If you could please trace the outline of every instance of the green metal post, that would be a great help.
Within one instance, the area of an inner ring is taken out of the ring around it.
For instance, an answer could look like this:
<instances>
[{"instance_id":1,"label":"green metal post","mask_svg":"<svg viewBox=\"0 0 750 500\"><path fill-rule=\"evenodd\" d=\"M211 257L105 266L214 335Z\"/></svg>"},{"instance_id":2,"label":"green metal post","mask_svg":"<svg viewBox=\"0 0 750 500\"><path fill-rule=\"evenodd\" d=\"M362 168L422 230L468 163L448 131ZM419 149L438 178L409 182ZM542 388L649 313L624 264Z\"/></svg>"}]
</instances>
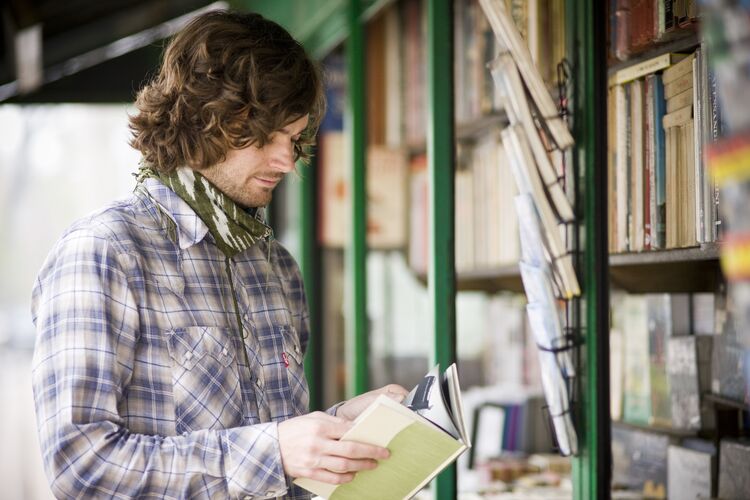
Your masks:
<instances>
[{"instance_id":1,"label":"green metal post","mask_svg":"<svg viewBox=\"0 0 750 500\"><path fill-rule=\"evenodd\" d=\"M579 168L583 169L583 193L578 193L584 204L584 229L585 235L583 267L586 332L583 358L585 362L579 425L581 452L573 462L574 495L576 499L610 499L611 441L609 402L609 279L607 237L607 194L606 119L606 41L604 29L607 24L603 2L595 0L576 0L574 15L568 15L569 25L573 22L576 41L574 81L574 115L576 119L575 133L578 147L576 157Z\"/></svg>"},{"instance_id":2,"label":"green metal post","mask_svg":"<svg viewBox=\"0 0 750 500\"><path fill-rule=\"evenodd\" d=\"M322 395L322 370L323 362L322 355L321 304L320 272L321 262L319 249L316 236L317 206L317 192L316 185L318 166L317 158L314 158L310 166L298 166L301 176L301 182L297 182L301 203L300 232L301 266L308 306L310 331L304 365L309 388L310 406L311 411L321 410L323 406Z\"/></svg>"},{"instance_id":3,"label":"green metal post","mask_svg":"<svg viewBox=\"0 0 750 500\"><path fill-rule=\"evenodd\" d=\"M427 153L430 178L430 255L428 275L428 285L434 331L435 361L444 369L456 360L455 282L454 241L454 159L453 74L453 25L451 0L427 0L427 78L428 86ZM451 500L457 497L455 464L447 469L438 477L436 485L438 500Z\"/></svg>"},{"instance_id":4,"label":"green metal post","mask_svg":"<svg viewBox=\"0 0 750 500\"><path fill-rule=\"evenodd\" d=\"M362 7L360 0L349 0L348 11L349 34L346 47L348 86L348 99L346 113L346 121L351 139L351 183L352 227L350 244L347 249L346 276L349 281L350 301L347 317L347 346L349 371L347 392L349 397L369 390L368 369L368 338L366 300L366 133L366 112L365 101L364 29L361 17Z\"/></svg>"}]
</instances>

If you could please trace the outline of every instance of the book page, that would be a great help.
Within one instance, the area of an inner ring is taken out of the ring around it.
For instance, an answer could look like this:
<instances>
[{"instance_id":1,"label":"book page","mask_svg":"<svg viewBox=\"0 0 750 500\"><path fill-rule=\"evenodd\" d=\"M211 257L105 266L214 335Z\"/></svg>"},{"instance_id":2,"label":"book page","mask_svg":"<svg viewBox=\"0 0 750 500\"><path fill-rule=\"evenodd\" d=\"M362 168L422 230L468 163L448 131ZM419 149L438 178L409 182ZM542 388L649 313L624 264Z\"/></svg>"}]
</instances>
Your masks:
<instances>
[{"instance_id":1,"label":"book page","mask_svg":"<svg viewBox=\"0 0 750 500\"><path fill-rule=\"evenodd\" d=\"M446 383L450 397L450 412L458 430L462 440L468 447L472 447L470 439L466 430L461 392L458 376L456 364L452 363L445 371Z\"/></svg>"},{"instance_id":2,"label":"book page","mask_svg":"<svg viewBox=\"0 0 750 500\"><path fill-rule=\"evenodd\" d=\"M402 403L403 405L436 425L456 439L461 439L461 436L451 416L448 404L442 390L441 375L439 371L439 366L435 366L406 397Z\"/></svg>"}]
</instances>

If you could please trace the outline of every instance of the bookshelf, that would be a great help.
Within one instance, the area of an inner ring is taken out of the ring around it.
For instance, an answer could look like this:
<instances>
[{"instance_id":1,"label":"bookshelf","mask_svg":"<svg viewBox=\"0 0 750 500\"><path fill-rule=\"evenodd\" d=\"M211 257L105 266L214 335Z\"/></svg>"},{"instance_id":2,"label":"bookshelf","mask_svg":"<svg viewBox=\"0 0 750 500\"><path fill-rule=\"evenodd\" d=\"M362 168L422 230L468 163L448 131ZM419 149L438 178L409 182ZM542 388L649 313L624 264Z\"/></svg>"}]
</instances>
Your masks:
<instances>
[{"instance_id":1,"label":"bookshelf","mask_svg":"<svg viewBox=\"0 0 750 500\"><path fill-rule=\"evenodd\" d=\"M641 425L620 421L614 421L613 426L620 428L640 431L662 435L666 435L675 438L685 438L698 437L699 433L695 431L676 429L664 426L645 425Z\"/></svg>"},{"instance_id":2,"label":"bookshelf","mask_svg":"<svg viewBox=\"0 0 750 500\"><path fill-rule=\"evenodd\" d=\"M619 61L608 66L608 76L611 76L621 69L635 65L659 55L672 52L683 52L693 49L700 44L700 36L698 31L686 31L673 40L658 44L646 51L630 58L626 61Z\"/></svg>"},{"instance_id":3,"label":"bookshelf","mask_svg":"<svg viewBox=\"0 0 750 500\"><path fill-rule=\"evenodd\" d=\"M609 261L611 282L616 287L632 293L648 293L711 292L719 289L723 283L719 261L719 244L709 243L696 247L634 253L624 253L610 254Z\"/></svg>"},{"instance_id":4,"label":"bookshelf","mask_svg":"<svg viewBox=\"0 0 750 500\"><path fill-rule=\"evenodd\" d=\"M456 124L455 136L456 142L466 142L470 143L486 134L488 129L499 128L507 124L507 118L502 111L486 115L467 122ZM426 141L416 141L407 145L407 151L410 156L421 154L426 151Z\"/></svg>"},{"instance_id":5,"label":"bookshelf","mask_svg":"<svg viewBox=\"0 0 750 500\"><path fill-rule=\"evenodd\" d=\"M719 192L708 172L704 155L706 145L721 136L722 121L707 52L696 12L689 9L690 1L668 1L685 14L666 41L643 45L626 60L617 60L614 54L628 44L635 45L632 23L640 22L641 34L645 23L636 20L667 4L659 0L648 2L610 3L612 10L602 14L599 22L611 28L604 104L607 108L607 135L599 140L607 150L607 181L597 187L608 194L608 260L612 299L612 326L607 339L612 346L608 375L611 391L614 466L613 483L659 498L703 495L716 496L719 489L720 453L725 440L749 435L746 425L748 406L741 401L742 383L740 347L736 343L730 303L720 265L722 227ZM644 439L643 435L661 437L661 453L653 456L647 470L622 451L635 449ZM699 457L690 468L683 466L690 455ZM660 28L652 23L650 36L658 38ZM676 121L676 111L681 111L683 119Z\"/></svg>"}]
</instances>

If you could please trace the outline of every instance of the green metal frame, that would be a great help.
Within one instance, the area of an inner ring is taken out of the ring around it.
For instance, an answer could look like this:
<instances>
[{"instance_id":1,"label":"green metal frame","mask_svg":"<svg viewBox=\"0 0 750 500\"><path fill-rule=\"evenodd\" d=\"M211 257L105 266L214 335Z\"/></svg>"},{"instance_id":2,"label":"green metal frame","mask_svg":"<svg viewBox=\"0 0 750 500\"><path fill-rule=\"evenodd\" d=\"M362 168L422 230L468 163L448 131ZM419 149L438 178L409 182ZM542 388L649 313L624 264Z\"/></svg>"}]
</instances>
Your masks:
<instances>
[{"instance_id":1,"label":"green metal frame","mask_svg":"<svg viewBox=\"0 0 750 500\"><path fill-rule=\"evenodd\" d=\"M310 330L304 364L306 377L309 388L309 406L311 411L322 410L323 406L322 390L321 385L323 379L322 374L323 363L322 344L321 299L322 291L320 285L320 270L321 266L320 251L317 241L316 228L318 208L317 199L317 181L318 163L316 157L309 166L299 165L298 169L301 173L301 182L298 183L301 202L300 239L301 260L300 264L307 298Z\"/></svg>"},{"instance_id":2,"label":"green metal frame","mask_svg":"<svg viewBox=\"0 0 750 500\"><path fill-rule=\"evenodd\" d=\"M428 292L430 298L434 337L435 361L444 369L456 360L456 343L454 229L454 178L455 138L453 108L454 93L452 0L427 0L427 81L428 85L427 154L430 179L429 200L430 228L430 256L428 274ZM454 464L441 473L436 482L437 498L441 500L455 499L457 495L456 482L456 469Z\"/></svg>"},{"instance_id":3,"label":"green metal frame","mask_svg":"<svg viewBox=\"0 0 750 500\"><path fill-rule=\"evenodd\" d=\"M362 17L362 2L358 0L349 0L347 14L349 35L346 41L346 53L348 82L347 93L346 122L351 140L351 190L352 228L349 245L346 254L346 278L349 284L350 296L349 310L347 316L347 342L349 374L347 392L349 397L366 392L369 388L368 371L369 341L367 315L366 234L366 111L365 95L366 77L364 35L364 29Z\"/></svg>"},{"instance_id":4,"label":"green metal frame","mask_svg":"<svg viewBox=\"0 0 750 500\"><path fill-rule=\"evenodd\" d=\"M573 462L574 499L606 499L610 497L611 457L610 449L611 443L609 404L609 296L607 230L607 211L606 106L606 50L604 2L596 0L576 0L568 4L567 25L573 37L572 51L574 88L573 105L577 168L583 172L578 198L583 201L583 228L585 235L582 266L586 324L584 330L582 399L579 403L579 434L580 452Z\"/></svg>"}]
</instances>

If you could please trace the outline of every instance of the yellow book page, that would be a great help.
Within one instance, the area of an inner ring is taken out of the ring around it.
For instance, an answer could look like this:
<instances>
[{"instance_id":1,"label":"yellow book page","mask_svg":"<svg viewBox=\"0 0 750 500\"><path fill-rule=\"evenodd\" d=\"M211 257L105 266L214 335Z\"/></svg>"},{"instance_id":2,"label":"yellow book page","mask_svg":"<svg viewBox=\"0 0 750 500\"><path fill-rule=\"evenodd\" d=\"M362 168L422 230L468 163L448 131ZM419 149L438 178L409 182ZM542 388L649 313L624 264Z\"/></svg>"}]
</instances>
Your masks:
<instances>
[{"instance_id":1,"label":"yellow book page","mask_svg":"<svg viewBox=\"0 0 750 500\"><path fill-rule=\"evenodd\" d=\"M338 486L329 499L333 500L355 499L362 500L374 500L406 498L442 465L462 447L460 443L441 431L430 428L415 421L397 434L388 445L391 455L389 459L381 462L377 469L359 472L353 482Z\"/></svg>"}]
</instances>

